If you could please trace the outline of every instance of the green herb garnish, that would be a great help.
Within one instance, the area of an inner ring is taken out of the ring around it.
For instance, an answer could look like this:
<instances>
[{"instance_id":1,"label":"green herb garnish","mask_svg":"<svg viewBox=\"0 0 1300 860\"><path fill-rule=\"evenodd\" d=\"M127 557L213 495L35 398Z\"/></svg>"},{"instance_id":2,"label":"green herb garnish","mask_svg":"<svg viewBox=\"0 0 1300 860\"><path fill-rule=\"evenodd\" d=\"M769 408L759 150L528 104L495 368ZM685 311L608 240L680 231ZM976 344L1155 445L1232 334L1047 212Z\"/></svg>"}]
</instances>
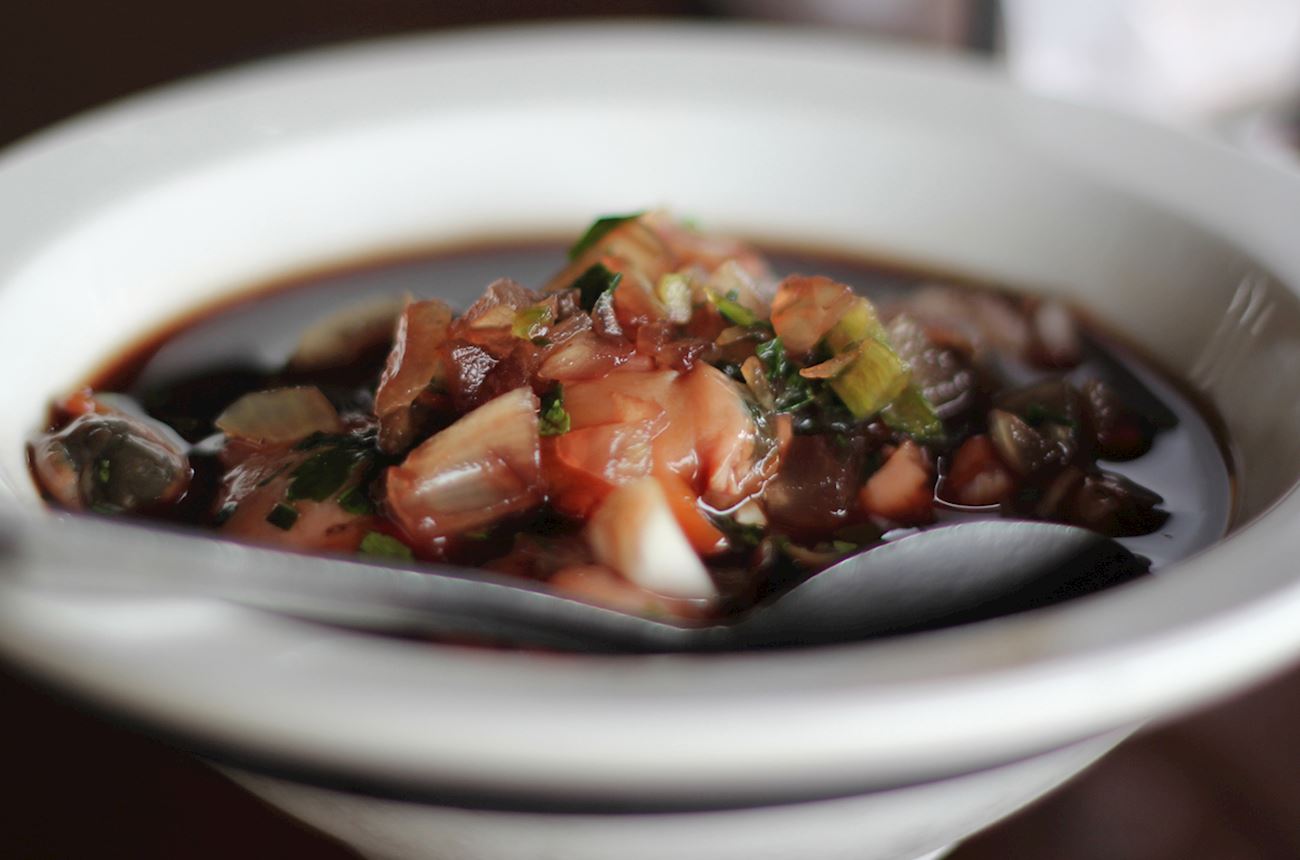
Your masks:
<instances>
[{"instance_id":1,"label":"green herb garnish","mask_svg":"<svg viewBox=\"0 0 1300 860\"><path fill-rule=\"evenodd\" d=\"M714 290L709 290L707 294L710 301L718 310L723 317L734 325L748 327L766 322L759 318L756 314L738 302L738 294L736 290L729 291L725 296Z\"/></svg>"},{"instance_id":2,"label":"green herb garnish","mask_svg":"<svg viewBox=\"0 0 1300 860\"><path fill-rule=\"evenodd\" d=\"M305 499L320 502L326 500L343 486L362 457L359 452L342 447L331 447L318 451L294 469L286 494L286 500L293 501Z\"/></svg>"},{"instance_id":3,"label":"green herb garnish","mask_svg":"<svg viewBox=\"0 0 1300 860\"><path fill-rule=\"evenodd\" d=\"M755 354L763 362L775 401L775 412L796 412L813 403L817 397L817 388L814 382L799 375L798 368L790 361L780 337L777 337L755 346Z\"/></svg>"},{"instance_id":4,"label":"green herb garnish","mask_svg":"<svg viewBox=\"0 0 1300 860\"><path fill-rule=\"evenodd\" d=\"M777 337L755 346L755 353L764 364L767 371L769 382L776 383L783 380L792 372L798 372L789 360L781 338Z\"/></svg>"},{"instance_id":5,"label":"green herb garnish","mask_svg":"<svg viewBox=\"0 0 1300 860\"><path fill-rule=\"evenodd\" d=\"M554 436L568 432L571 426L571 417L563 407L563 386L557 385L553 391L548 393L542 397L539 418L539 436Z\"/></svg>"},{"instance_id":6,"label":"green herb garnish","mask_svg":"<svg viewBox=\"0 0 1300 860\"><path fill-rule=\"evenodd\" d=\"M592 311L600 299L607 294L611 294L618 285L622 278L622 274L612 272L602 264L596 263L583 272L574 282L571 286L579 292L579 303L583 310Z\"/></svg>"},{"instance_id":7,"label":"green herb garnish","mask_svg":"<svg viewBox=\"0 0 1300 860\"><path fill-rule=\"evenodd\" d=\"M924 444L941 443L945 437L945 428L934 407L917 385L910 384L901 394L881 411L880 416L887 426L896 431L904 433Z\"/></svg>"},{"instance_id":8,"label":"green herb garnish","mask_svg":"<svg viewBox=\"0 0 1300 860\"><path fill-rule=\"evenodd\" d=\"M553 311L549 305L542 304L526 308L517 312L512 327L512 334L518 338L535 342L540 339L544 339L543 335L547 328L553 321Z\"/></svg>"},{"instance_id":9,"label":"green herb garnish","mask_svg":"<svg viewBox=\"0 0 1300 860\"><path fill-rule=\"evenodd\" d=\"M716 515L711 518L716 527L722 532L727 539L729 545L735 548L753 548L758 546L764 537L764 527L756 524L744 524L736 521L735 517L720 515Z\"/></svg>"},{"instance_id":10,"label":"green herb garnish","mask_svg":"<svg viewBox=\"0 0 1300 860\"><path fill-rule=\"evenodd\" d=\"M622 224L643 216L644 210L630 214L603 216L594 221L580 238L569 249L568 254L569 260L576 260L593 247L610 232Z\"/></svg>"},{"instance_id":11,"label":"green herb garnish","mask_svg":"<svg viewBox=\"0 0 1300 860\"><path fill-rule=\"evenodd\" d=\"M272 525L282 530L290 530L297 521L299 514L297 510L291 506L283 503L277 503L265 517L266 521Z\"/></svg>"},{"instance_id":12,"label":"green herb garnish","mask_svg":"<svg viewBox=\"0 0 1300 860\"><path fill-rule=\"evenodd\" d=\"M101 458L97 461L95 478L99 483L107 485L110 481L111 477L111 461L107 458Z\"/></svg>"},{"instance_id":13,"label":"green herb garnish","mask_svg":"<svg viewBox=\"0 0 1300 860\"><path fill-rule=\"evenodd\" d=\"M339 507L347 513L357 516L366 516L374 513L375 508L364 483L353 486L343 493L338 500Z\"/></svg>"},{"instance_id":14,"label":"green herb garnish","mask_svg":"<svg viewBox=\"0 0 1300 860\"><path fill-rule=\"evenodd\" d=\"M384 558L409 561L413 559L412 550L402 542L390 536L378 532L372 531L367 533L361 542L359 550L362 554Z\"/></svg>"}]
</instances>

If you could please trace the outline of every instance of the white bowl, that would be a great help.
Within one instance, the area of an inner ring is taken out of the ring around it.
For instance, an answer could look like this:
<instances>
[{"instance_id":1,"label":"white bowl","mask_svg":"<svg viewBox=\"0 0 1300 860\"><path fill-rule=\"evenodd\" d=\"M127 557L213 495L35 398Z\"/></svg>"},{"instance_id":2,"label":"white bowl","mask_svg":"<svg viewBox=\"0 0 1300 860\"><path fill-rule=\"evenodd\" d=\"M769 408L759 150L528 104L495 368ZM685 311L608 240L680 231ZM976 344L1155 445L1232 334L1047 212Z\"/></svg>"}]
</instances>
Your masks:
<instances>
[{"instance_id":1,"label":"white bowl","mask_svg":"<svg viewBox=\"0 0 1300 860\"><path fill-rule=\"evenodd\" d=\"M437 648L335 631L199 600L113 600L0 585L0 650L8 660L86 699L259 776L240 777L297 813L383 856L542 856L648 856L770 856L907 858L935 850L1009 811L1084 765L1138 722L1198 705L1279 668L1300 650L1299 499L1288 495L1300 470L1300 246L1300 183L1214 143L1022 94L976 65L821 34L767 29L642 25L516 29L409 39L294 57L167 88L64 125L13 148L0 162L0 489L5 507L37 508L22 449L48 401L137 337L199 305L266 277L394 247L505 235L575 231L594 213L664 203L722 229L910 259L1075 297L1199 387L1221 409L1237 449L1237 525L1229 538L1157 576L1071 604L943 632L813 651L715 657L577 658Z\"/></svg>"}]
</instances>

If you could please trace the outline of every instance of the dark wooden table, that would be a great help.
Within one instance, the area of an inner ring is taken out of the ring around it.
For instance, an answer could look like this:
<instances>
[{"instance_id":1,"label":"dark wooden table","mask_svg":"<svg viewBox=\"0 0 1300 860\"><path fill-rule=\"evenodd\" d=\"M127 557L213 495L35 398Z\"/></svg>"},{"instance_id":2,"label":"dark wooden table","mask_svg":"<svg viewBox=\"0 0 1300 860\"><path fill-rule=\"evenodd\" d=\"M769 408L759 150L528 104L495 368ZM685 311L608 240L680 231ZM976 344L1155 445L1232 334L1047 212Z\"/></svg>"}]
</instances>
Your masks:
<instances>
[{"instance_id":1,"label":"dark wooden table","mask_svg":"<svg viewBox=\"0 0 1300 860\"><path fill-rule=\"evenodd\" d=\"M1298 672L1242 699L1182 722L1141 735L1076 781L1024 813L967 843L953 859L1052 858L1056 860L1171 860L1230 858L1293 860L1300 854L1300 682ZM449 25L581 15L710 14L708 0L497 0L460 4L405 0L226 0L220 3L129 0L123 3L19 3L7 5L0 28L0 145L52 122L139 88L264 55L347 39ZM181 752L82 712L0 671L6 815L0 817L0 858L132 857L200 860L250 856L340 860L353 854L273 811Z\"/></svg>"},{"instance_id":2,"label":"dark wooden table","mask_svg":"<svg viewBox=\"0 0 1300 860\"><path fill-rule=\"evenodd\" d=\"M1241 698L1194 717L1140 734L1074 781L1027 810L969 841L952 855L952 860L1005 860L1010 857L1073 860L1290 860L1300 857L1300 674L1299 670ZM0 672L0 703L5 719L0 755L7 787L6 815L0 817L0 857L45 860L119 856L145 860L227 860L234 857L291 857L300 860L355 860L354 853L273 810L188 755L140 733L90 714L8 673Z\"/></svg>"}]
</instances>

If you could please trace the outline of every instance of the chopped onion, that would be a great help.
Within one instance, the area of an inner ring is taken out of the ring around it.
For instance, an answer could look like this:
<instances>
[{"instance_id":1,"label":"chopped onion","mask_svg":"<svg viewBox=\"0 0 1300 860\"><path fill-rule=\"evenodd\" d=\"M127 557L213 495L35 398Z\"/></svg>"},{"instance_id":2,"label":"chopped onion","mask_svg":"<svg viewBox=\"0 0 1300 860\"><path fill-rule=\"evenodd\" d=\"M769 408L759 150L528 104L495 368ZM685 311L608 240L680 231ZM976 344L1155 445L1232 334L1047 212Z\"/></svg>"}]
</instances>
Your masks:
<instances>
[{"instance_id":1,"label":"chopped onion","mask_svg":"<svg viewBox=\"0 0 1300 860\"><path fill-rule=\"evenodd\" d=\"M661 277L656 287L656 296L665 308L668 320L673 323L684 324L690 321L692 314L692 293L689 280L683 275L679 273L671 273Z\"/></svg>"},{"instance_id":2,"label":"chopped onion","mask_svg":"<svg viewBox=\"0 0 1300 860\"><path fill-rule=\"evenodd\" d=\"M408 534L434 550L441 539L488 525L504 516L525 511L542 501L538 420L539 401L528 387L520 387L500 396L470 412L411 451L403 463L388 470L386 493L388 509Z\"/></svg>"},{"instance_id":3,"label":"chopped onion","mask_svg":"<svg viewBox=\"0 0 1300 860\"><path fill-rule=\"evenodd\" d=\"M409 303L400 315L392 348L376 392L375 411L380 424L379 437L380 447L391 453L402 451L412 443L418 421L412 412L416 399L430 387L445 386L449 373L448 360L443 350L453 317L452 310L438 299Z\"/></svg>"},{"instance_id":4,"label":"chopped onion","mask_svg":"<svg viewBox=\"0 0 1300 860\"><path fill-rule=\"evenodd\" d=\"M230 437L260 444L284 444L298 441L314 433L341 433L344 428L337 411L319 389L313 386L274 389L246 394L224 410L215 421L216 426Z\"/></svg>"},{"instance_id":5,"label":"chopped onion","mask_svg":"<svg viewBox=\"0 0 1300 860\"><path fill-rule=\"evenodd\" d=\"M596 559L621 574L633 583L657 594L686 599L712 600L719 596L715 585L673 514L667 497L658 481L649 477L615 488L590 518L588 529L588 538Z\"/></svg>"}]
</instances>

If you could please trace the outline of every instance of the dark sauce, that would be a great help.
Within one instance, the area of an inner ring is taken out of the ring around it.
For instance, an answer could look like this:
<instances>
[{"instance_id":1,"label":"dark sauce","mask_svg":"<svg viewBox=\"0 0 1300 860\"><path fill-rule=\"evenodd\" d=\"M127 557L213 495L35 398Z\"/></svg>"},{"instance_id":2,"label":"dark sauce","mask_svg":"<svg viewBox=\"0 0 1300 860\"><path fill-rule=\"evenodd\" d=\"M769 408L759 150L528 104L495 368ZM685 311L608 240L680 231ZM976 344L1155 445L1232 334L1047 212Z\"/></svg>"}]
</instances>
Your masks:
<instances>
[{"instance_id":1,"label":"dark sauce","mask_svg":"<svg viewBox=\"0 0 1300 860\"><path fill-rule=\"evenodd\" d=\"M408 293L418 298L437 297L462 310L478 297L486 284L503 275L531 285L541 284L564 263L564 247L551 243L515 244L425 253L314 273L264 285L222 305L208 308L153 336L111 362L87 382L95 391L121 391L196 446L190 458L197 474L187 498L167 518L200 525L213 525L212 499L221 474L215 458L201 442L213 433L212 421L223 408L247 392L288 385L318 385L335 403L367 408L387 350L377 349L346 367L326 372L294 373L283 368L305 328L326 315L370 298ZM1232 479L1220 424L1212 412L1129 345L1092 324L1085 326L1084 360L1067 375L1075 383L1098 378L1115 388L1159 428L1152 451L1135 460L1101 465L1161 494L1169 517L1157 531L1122 541L1158 568L1201 550L1224 534L1232 518ZM776 250L768 255L777 273L821 273L844 282L880 304L920 283L937 280L976 289L992 288L948 275L939 276L895 265L827 254ZM558 522L544 513L498 527L500 531L520 528L540 533L571 530L576 524ZM939 521L992 516L989 512L938 505ZM490 548L468 545L456 561L473 565L489 560ZM1046 373L1025 368L1006 368L1013 381L1026 383Z\"/></svg>"}]
</instances>

